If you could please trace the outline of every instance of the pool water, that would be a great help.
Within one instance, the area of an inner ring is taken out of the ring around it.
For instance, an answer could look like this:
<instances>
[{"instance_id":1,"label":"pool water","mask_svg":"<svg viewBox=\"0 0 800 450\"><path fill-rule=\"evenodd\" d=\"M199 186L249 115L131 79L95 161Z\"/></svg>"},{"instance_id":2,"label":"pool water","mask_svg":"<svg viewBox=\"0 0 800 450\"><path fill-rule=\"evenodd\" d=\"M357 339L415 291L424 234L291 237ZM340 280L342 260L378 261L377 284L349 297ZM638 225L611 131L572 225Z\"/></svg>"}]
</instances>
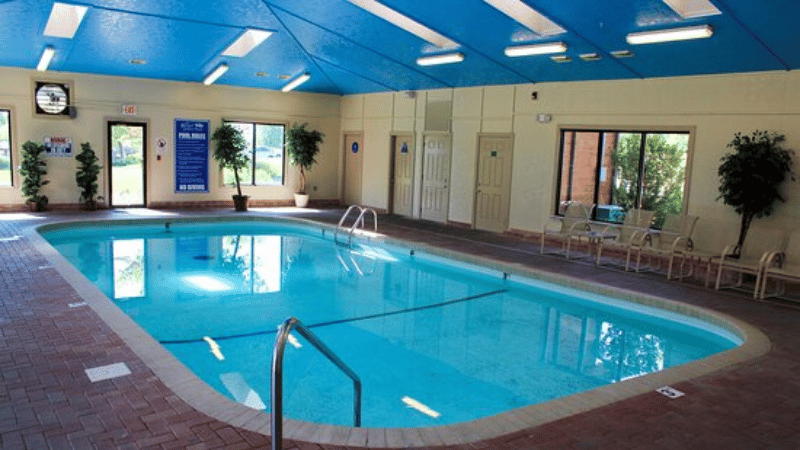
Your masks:
<instances>
[{"instance_id":1,"label":"pool water","mask_svg":"<svg viewBox=\"0 0 800 450\"><path fill-rule=\"evenodd\" d=\"M422 427L464 422L564 396L697 360L741 344L730 332L689 319L669 320L663 313L640 306L628 309L625 302L545 283L526 281L465 264L448 264L437 257L397 247L362 244L350 248L337 245L314 228L275 224L225 222L216 224L181 223L70 228L44 233L45 238L116 304L206 383L230 398L253 408L268 410L271 355L278 324L295 315L359 375L363 384L363 427ZM352 425L352 382L298 334L287 344L284 362L284 413L286 418L330 424Z\"/></svg>"}]
</instances>

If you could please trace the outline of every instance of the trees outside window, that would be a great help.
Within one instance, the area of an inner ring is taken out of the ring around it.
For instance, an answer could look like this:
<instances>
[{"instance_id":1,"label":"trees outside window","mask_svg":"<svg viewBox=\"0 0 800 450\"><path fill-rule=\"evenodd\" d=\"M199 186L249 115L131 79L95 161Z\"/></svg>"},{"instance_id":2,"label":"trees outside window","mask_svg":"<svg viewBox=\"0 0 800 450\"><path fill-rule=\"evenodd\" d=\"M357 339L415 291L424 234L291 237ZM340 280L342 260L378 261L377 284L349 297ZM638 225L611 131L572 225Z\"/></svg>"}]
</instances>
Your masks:
<instances>
[{"instance_id":1,"label":"trees outside window","mask_svg":"<svg viewBox=\"0 0 800 450\"><path fill-rule=\"evenodd\" d=\"M250 165L240 172L240 180L242 185L282 185L284 180L284 162L285 158L284 145L285 126L281 124L271 124L251 122L226 122L241 131L245 139L247 147L246 153L250 161ZM234 184L234 175L232 171L224 170L223 177L225 185Z\"/></svg>"},{"instance_id":2,"label":"trees outside window","mask_svg":"<svg viewBox=\"0 0 800 450\"><path fill-rule=\"evenodd\" d=\"M635 208L655 211L655 227L660 228L668 214L678 214L683 212L689 133L649 132L563 130L561 142L561 163L558 194L559 203L576 200L588 204L597 204L593 219L611 222L622 222L626 211Z\"/></svg>"}]
</instances>

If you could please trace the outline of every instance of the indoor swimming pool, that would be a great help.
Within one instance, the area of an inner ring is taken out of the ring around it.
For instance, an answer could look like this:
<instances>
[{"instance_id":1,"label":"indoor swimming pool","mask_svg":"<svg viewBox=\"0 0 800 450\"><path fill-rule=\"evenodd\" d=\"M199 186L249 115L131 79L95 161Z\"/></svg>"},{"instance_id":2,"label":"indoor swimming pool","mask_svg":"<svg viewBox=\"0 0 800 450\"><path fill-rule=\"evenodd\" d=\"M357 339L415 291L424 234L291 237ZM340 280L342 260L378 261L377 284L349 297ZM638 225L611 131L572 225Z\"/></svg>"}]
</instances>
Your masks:
<instances>
[{"instance_id":1,"label":"indoor swimming pool","mask_svg":"<svg viewBox=\"0 0 800 450\"><path fill-rule=\"evenodd\" d=\"M297 317L360 376L363 384L363 427L427 427L468 422L672 368L738 347L743 340L731 329L688 316L482 266L455 261L393 242L355 238L353 246L335 244L330 228L289 221L160 221L61 224L43 227L42 236L125 313L209 386L231 399L256 410L269 410L270 361L277 328L289 316ZM299 335L292 335L284 359L284 416L296 420L343 426L352 426L352 382Z\"/></svg>"}]
</instances>

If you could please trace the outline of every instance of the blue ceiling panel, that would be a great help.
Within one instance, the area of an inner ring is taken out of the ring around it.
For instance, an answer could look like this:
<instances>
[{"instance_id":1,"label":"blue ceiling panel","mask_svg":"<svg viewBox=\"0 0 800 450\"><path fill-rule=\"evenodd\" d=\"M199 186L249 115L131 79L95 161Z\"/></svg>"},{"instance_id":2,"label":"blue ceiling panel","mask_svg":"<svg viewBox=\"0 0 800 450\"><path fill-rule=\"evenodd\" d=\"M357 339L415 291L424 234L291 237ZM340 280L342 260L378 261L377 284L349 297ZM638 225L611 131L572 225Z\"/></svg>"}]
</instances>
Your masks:
<instances>
[{"instance_id":1,"label":"blue ceiling panel","mask_svg":"<svg viewBox=\"0 0 800 450\"><path fill-rule=\"evenodd\" d=\"M354 74L348 70L344 69L321 60L315 60L316 64L332 79L335 81L336 86L344 92L357 93L364 94L368 93L383 92L390 90L385 86Z\"/></svg>"},{"instance_id":2,"label":"blue ceiling panel","mask_svg":"<svg viewBox=\"0 0 800 450\"><path fill-rule=\"evenodd\" d=\"M800 17L800 3L796 0L776 0L764 1L742 0L716 0L723 12L734 16L774 54L791 69L800 69L800 26L798 26L798 17Z\"/></svg>"},{"instance_id":3,"label":"blue ceiling panel","mask_svg":"<svg viewBox=\"0 0 800 450\"><path fill-rule=\"evenodd\" d=\"M685 21L661 0L522 0L565 29L563 34L548 37L538 36L482 0L379 0L384 4L458 43L465 59L462 63L423 67L415 64L418 57L442 51L429 43L344 0L87 0L79 3L90 7L74 39L43 37L43 31L55 0L0 0L0 66L34 68L46 44L55 47L56 53L49 70L199 82L222 61L231 67L216 83L276 90L292 78L307 71L313 78L297 89L301 91L344 94L535 82L595 80L800 69L800 29L795 23L800 11L798 0L711 0L723 14ZM624 40L630 32L710 23L714 30L713 37L701 40L632 46ZM561 64L551 61L548 55L510 58L502 53L507 46L563 40L572 62ZM243 58L223 57L220 53L247 28L267 29L275 34ZM615 59L610 52L625 49L635 52L632 58ZM585 62L578 57L584 53L599 53L601 61ZM146 64L130 64L133 59L145 60Z\"/></svg>"},{"instance_id":4,"label":"blue ceiling panel","mask_svg":"<svg viewBox=\"0 0 800 450\"><path fill-rule=\"evenodd\" d=\"M307 53L336 66L350 68L352 73L382 85L387 86L388 90L429 89L446 87L450 86L439 79L429 76L410 65L403 64L328 31L321 27L313 25L295 16L276 9L274 13L297 40ZM353 65L351 61L359 61L359 65Z\"/></svg>"},{"instance_id":5,"label":"blue ceiling panel","mask_svg":"<svg viewBox=\"0 0 800 450\"><path fill-rule=\"evenodd\" d=\"M271 29L275 28L274 18L261 0L233 0L229 1L207 0L96 0L91 3L97 8L105 8L171 18L179 20L202 22L214 24ZM72 0L59 0L66 3Z\"/></svg>"},{"instance_id":6,"label":"blue ceiling panel","mask_svg":"<svg viewBox=\"0 0 800 450\"><path fill-rule=\"evenodd\" d=\"M231 27L164 19L159 17L94 9L85 19L75 38L75 48L60 70L79 72L102 73L125 76L138 76L185 81L200 81L205 77L207 64L215 59L242 31ZM134 65L128 61L139 58L147 62L143 65Z\"/></svg>"}]
</instances>

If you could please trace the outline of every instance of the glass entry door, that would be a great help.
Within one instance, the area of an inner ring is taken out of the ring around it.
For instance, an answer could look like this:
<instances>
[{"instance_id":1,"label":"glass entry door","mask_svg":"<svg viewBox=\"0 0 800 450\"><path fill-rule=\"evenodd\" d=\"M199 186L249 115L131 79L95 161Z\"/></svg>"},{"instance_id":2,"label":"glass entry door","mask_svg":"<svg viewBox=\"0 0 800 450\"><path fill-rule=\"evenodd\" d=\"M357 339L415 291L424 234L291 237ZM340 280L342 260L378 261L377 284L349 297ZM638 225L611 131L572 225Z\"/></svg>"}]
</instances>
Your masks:
<instances>
[{"instance_id":1,"label":"glass entry door","mask_svg":"<svg viewBox=\"0 0 800 450\"><path fill-rule=\"evenodd\" d=\"M141 123L109 122L108 128L110 172L109 184L110 188L110 207L146 207L146 144L147 140L146 125Z\"/></svg>"}]
</instances>

